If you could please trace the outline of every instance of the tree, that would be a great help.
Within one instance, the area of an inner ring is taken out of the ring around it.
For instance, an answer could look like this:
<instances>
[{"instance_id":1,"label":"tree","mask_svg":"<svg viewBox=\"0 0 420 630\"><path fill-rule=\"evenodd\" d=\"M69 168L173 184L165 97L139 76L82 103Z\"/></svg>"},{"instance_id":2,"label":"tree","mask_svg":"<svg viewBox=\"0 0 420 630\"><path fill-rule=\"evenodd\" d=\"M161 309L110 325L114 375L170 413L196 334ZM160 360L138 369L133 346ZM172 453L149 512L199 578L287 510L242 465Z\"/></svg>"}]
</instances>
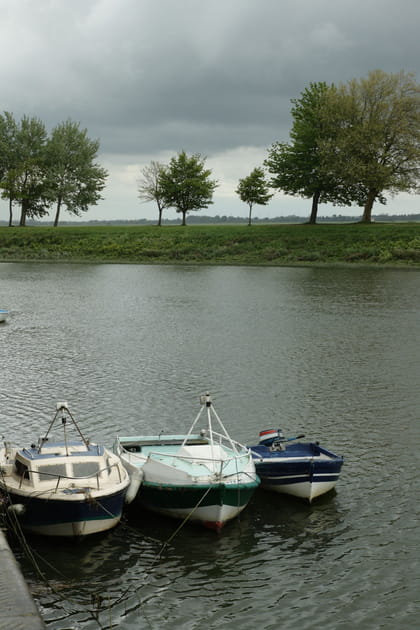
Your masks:
<instances>
[{"instance_id":1,"label":"tree","mask_svg":"<svg viewBox=\"0 0 420 630\"><path fill-rule=\"evenodd\" d=\"M88 139L86 129L80 129L78 123L69 120L57 125L52 131L51 136L47 143L45 153L45 159L47 170L47 182L48 194L51 202L56 204L54 227L58 225L61 210L63 206L71 214L78 216L87 211L90 205L95 205L102 198L100 192L105 186L107 171L95 162L99 148L99 141Z\"/></svg>"},{"instance_id":2,"label":"tree","mask_svg":"<svg viewBox=\"0 0 420 630\"><path fill-rule=\"evenodd\" d=\"M8 171L6 179L2 182L3 195L15 202L19 203L21 207L20 226L25 226L27 217L34 218L43 216L48 213L49 200L45 189L45 146L47 135L44 123L38 118L24 116L16 127L13 139L12 158L10 162L11 167Z\"/></svg>"},{"instance_id":3,"label":"tree","mask_svg":"<svg viewBox=\"0 0 420 630\"><path fill-rule=\"evenodd\" d=\"M182 225L186 226L186 213L192 211L197 211L201 209L206 208L212 203L213 192L218 185L216 181L210 179L211 170L205 168L205 159L199 153L188 157L185 151L181 151L176 157L172 157L167 168L162 171L160 179L163 193L163 199L166 207L175 207L176 211L182 214Z\"/></svg>"},{"instance_id":4,"label":"tree","mask_svg":"<svg viewBox=\"0 0 420 630\"><path fill-rule=\"evenodd\" d=\"M9 199L9 228L13 223L13 187L12 183L14 176L14 172L17 166L18 160L18 155L16 143L17 129L17 125L13 116L9 111L0 116L0 187L2 190L1 197Z\"/></svg>"},{"instance_id":5,"label":"tree","mask_svg":"<svg viewBox=\"0 0 420 630\"><path fill-rule=\"evenodd\" d=\"M322 143L326 138L330 141L335 135L335 129L326 116L321 116L329 92L332 88L323 82L313 83L301 93L300 98L291 100L294 105L291 112L294 120L290 134L291 142L287 143L276 142L270 147L268 158L263 162L273 176L270 185L289 194L313 199L309 223L315 223L318 211L318 204L324 202L331 202L341 205L350 205L340 177L336 172L326 168L323 162L325 150L321 152Z\"/></svg>"},{"instance_id":6,"label":"tree","mask_svg":"<svg viewBox=\"0 0 420 630\"><path fill-rule=\"evenodd\" d=\"M141 175L138 181L138 196L142 202L146 202L155 201L158 208L158 221L157 225L161 227L162 219L162 213L166 206L161 181L161 176L165 169L165 166L156 161L151 161L150 165L144 167L141 171Z\"/></svg>"},{"instance_id":7,"label":"tree","mask_svg":"<svg viewBox=\"0 0 420 630\"><path fill-rule=\"evenodd\" d=\"M419 190L420 168L420 86L416 84L413 75L402 71L396 74L388 74L380 70L369 72L367 79L353 80L328 94L323 115L337 128L333 148L330 142L324 142L323 155L324 163L353 186L353 200L364 206L362 222L370 222L373 205L376 199L385 204L384 192L388 191L392 194L400 192L414 192Z\"/></svg>"},{"instance_id":8,"label":"tree","mask_svg":"<svg viewBox=\"0 0 420 630\"><path fill-rule=\"evenodd\" d=\"M253 205L267 205L273 194L269 194L268 186L263 169L257 166L250 174L249 176L239 180L239 184L236 192L240 197L241 201L248 204L249 208L249 216L248 225L251 226L251 217Z\"/></svg>"}]
</instances>

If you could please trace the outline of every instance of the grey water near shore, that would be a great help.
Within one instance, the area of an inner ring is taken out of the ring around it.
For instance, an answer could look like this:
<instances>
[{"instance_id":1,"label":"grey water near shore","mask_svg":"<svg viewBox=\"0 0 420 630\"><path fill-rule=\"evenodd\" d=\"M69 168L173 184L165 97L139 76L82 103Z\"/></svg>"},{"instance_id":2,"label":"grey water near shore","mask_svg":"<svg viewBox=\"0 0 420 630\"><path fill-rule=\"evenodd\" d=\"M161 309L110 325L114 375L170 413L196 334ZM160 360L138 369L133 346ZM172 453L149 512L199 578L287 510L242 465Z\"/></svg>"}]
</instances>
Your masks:
<instances>
[{"instance_id":1,"label":"grey water near shore","mask_svg":"<svg viewBox=\"0 0 420 630\"><path fill-rule=\"evenodd\" d=\"M117 433L184 432L198 412L198 395L210 390L217 410L232 436L246 444L255 443L261 428L280 427L289 435L303 433L346 458L337 490L310 505L259 490L241 516L218 534L187 524L176 533L179 523L145 513L128 514L113 531L77 543L29 538L34 557L53 588L46 587L18 544L13 548L43 616L51 630L111 628L136 629L222 629L230 627L299 630L323 627L328 630L416 628L420 608L418 475L420 427L420 275L419 271L364 268L283 268L2 263L0 267L0 306L11 311L10 319L0 326L0 435L15 443L30 443L44 433L54 413L56 401L66 400L82 428L91 438L111 446Z\"/></svg>"}]
</instances>

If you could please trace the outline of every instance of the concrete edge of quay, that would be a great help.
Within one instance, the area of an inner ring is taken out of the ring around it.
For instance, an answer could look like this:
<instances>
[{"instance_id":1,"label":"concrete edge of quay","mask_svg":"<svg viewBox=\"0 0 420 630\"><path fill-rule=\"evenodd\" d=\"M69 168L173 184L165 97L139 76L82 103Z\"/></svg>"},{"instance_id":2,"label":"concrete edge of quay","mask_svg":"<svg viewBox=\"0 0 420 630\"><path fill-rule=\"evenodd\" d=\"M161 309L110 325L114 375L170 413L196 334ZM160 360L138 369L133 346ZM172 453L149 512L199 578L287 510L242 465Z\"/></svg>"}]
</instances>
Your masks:
<instances>
[{"instance_id":1,"label":"concrete edge of quay","mask_svg":"<svg viewBox=\"0 0 420 630\"><path fill-rule=\"evenodd\" d=\"M21 572L18 564L7 542L4 532L0 528L0 630L46 630L46 626L43 621Z\"/></svg>"}]
</instances>

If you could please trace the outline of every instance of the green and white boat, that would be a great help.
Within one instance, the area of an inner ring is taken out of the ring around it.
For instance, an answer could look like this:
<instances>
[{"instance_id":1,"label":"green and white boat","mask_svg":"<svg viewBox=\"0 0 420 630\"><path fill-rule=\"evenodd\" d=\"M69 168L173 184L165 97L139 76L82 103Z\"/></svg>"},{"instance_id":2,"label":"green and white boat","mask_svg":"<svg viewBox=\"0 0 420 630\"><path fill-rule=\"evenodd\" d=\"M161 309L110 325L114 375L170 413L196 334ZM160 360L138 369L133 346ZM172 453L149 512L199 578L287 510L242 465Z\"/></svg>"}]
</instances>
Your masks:
<instances>
[{"instance_id":1,"label":"green and white boat","mask_svg":"<svg viewBox=\"0 0 420 630\"><path fill-rule=\"evenodd\" d=\"M224 524L238 515L246 506L260 482L250 450L230 437L215 410L210 395L200 397L202 406L188 433L180 435L118 436L114 445L114 452L119 455L131 478L130 492L136 492L135 502L152 511L175 518L198 522L219 532ZM198 431L196 427L203 415L206 419L206 427Z\"/></svg>"}]
</instances>

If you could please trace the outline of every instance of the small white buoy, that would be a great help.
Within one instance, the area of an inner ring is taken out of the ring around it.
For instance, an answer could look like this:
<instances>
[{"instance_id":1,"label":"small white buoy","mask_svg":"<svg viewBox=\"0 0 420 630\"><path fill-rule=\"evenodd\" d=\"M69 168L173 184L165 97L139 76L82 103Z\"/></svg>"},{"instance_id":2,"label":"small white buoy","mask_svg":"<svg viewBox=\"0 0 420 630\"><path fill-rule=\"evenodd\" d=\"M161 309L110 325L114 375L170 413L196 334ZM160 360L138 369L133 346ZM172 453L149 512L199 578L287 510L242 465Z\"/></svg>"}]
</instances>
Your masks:
<instances>
[{"instance_id":1,"label":"small white buoy","mask_svg":"<svg viewBox=\"0 0 420 630\"><path fill-rule=\"evenodd\" d=\"M25 513L26 509L26 507L22 504L13 504L8 507L8 509L9 511L14 512L17 516L21 516Z\"/></svg>"}]
</instances>

